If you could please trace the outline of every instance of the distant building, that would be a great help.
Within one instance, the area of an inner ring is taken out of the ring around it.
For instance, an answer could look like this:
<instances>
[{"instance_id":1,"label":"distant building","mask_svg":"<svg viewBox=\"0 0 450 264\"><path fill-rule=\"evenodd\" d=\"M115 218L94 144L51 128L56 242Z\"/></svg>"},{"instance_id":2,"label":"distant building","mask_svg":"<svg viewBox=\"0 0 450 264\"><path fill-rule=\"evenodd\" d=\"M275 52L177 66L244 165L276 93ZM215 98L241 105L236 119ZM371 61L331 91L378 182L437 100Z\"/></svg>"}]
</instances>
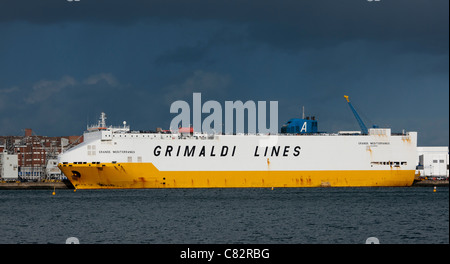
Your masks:
<instances>
[{"instance_id":1,"label":"distant building","mask_svg":"<svg viewBox=\"0 0 450 264\"><path fill-rule=\"evenodd\" d=\"M61 173L57 174L54 168L51 170L46 169L49 163L53 168L54 161L61 152L62 151L80 143L83 142L83 136L48 137L35 135L31 129L25 129L24 136L0 136L0 153L4 153L17 156L18 174L19 180L36 181L51 176L52 179L60 179L64 176ZM49 172L52 175L48 175Z\"/></svg>"},{"instance_id":2,"label":"distant building","mask_svg":"<svg viewBox=\"0 0 450 264\"><path fill-rule=\"evenodd\" d=\"M12 154L8 154L6 151L2 151L1 153L0 151L0 180L3 181L17 181L18 179L18 162L17 155Z\"/></svg>"},{"instance_id":3,"label":"distant building","mask_svg":"<svg viewBox=\"0 0 450 264\"><path fill-rule=\"evenodd\" d=\"M449 147L417 147L419 157L418 162L417 170L421 177L434 178L441 179L445 178L448 179L449 175Z\"/></svg>"}]
</instances>

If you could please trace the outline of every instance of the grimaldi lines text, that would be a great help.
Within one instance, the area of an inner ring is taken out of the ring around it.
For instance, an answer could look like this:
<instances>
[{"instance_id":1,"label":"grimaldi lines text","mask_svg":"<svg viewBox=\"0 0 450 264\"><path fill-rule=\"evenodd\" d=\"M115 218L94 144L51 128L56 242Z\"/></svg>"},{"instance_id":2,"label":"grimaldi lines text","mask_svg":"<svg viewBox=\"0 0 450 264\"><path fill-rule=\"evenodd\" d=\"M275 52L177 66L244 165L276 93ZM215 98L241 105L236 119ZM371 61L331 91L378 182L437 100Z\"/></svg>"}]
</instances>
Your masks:
<instances>
[{"instance_id":1,"label":"grimaldi lines text","mask_svg":"<svg viewBox=\"0 0 450 264\"><path fill-rule=\"evenodd\" d=\"M207 147L206 145L200 146L185 146L177 145L179 146L168 145L163 147L158 145L150 152L155 156L160 156L170 157L174 156L179 157L179 156L192 157L204 157L208 156L213 157L225 157L229 155L233 158L236 152L237 146L222 146L216 149L216 146ZM297 146L292 147L290 146L275 146L267 147L269 146L262 147L256 146L254 152L254 157L262 156L279 157L285 157L292 155L296 157L299 156L301 147ZM136 152L133 150L101 150L98 154L117 154L122 153L133 154Z\"/></svg>"}]
</instances>

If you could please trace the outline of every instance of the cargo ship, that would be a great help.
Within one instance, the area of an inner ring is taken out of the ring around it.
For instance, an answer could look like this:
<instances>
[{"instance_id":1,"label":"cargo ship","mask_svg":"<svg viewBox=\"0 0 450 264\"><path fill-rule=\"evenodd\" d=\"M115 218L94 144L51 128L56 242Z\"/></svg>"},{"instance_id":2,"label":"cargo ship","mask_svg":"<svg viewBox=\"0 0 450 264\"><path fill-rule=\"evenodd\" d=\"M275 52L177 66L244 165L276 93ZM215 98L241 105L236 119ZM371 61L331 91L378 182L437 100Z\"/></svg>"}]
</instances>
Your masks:
<instances>
[{"instance_id":1,"label":"cargo ship","mask_svg":"<svg viewBox=\"0 0 450 264\"><path fill-rule=\"evenodd\" d=\"M195 133L192 129L180 129L176 132L166 131L145 132L141 131L131 131L125 122L119 127L106 126L106 115L102 113L97 125L89 127L84 134L84 142L61 154L58 159L58 167L77 189L174 188L241 188L316 187L411 186L414 180L417 157L417 132L391 133L391 128L372 128L360 131L343 131L336 133L318 133L317 119L313 118L293 118L281 127L281 133L274 135L252 134L235 134L231 135Z\"/></svg>"}]
</instances>

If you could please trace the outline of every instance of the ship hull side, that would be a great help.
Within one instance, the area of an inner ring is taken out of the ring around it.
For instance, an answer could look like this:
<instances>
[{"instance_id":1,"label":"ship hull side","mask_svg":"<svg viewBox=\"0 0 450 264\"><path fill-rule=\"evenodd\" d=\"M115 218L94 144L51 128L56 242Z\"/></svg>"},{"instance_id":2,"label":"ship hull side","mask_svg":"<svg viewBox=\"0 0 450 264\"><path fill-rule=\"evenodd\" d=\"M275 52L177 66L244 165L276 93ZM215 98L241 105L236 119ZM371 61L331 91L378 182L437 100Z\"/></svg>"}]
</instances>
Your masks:
<instances>
[{"instance_id":1,"label":"ship hull side","mask_svg":"<svg viewBox=\"0 0 450 264\"><path fill-rule=\"evenodd\" d=\"M60 164L59 167L77 189L106 189L145 188L253 188L304 187L359 187L412 186L415 170L400 170L394 167L388 170L334 170L312 171L195 171L160 171L151 163L126 163L120 164L105 163L101 164Z\"/></svg>"}]
</instances>

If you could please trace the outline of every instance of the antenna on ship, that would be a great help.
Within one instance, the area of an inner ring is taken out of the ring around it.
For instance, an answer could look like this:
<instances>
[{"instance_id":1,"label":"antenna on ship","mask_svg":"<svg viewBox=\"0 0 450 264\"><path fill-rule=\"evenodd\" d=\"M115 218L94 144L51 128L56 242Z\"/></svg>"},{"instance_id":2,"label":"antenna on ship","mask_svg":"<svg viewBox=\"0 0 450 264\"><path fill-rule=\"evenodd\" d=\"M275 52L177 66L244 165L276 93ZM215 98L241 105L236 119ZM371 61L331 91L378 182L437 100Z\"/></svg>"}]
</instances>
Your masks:
<instances>
[{"instance_id":1,"label":"antenna on ship","mask_svg":"<svg viewBox=\"0 0 450 264\"><path fill-rule=\"evenodd\" d=\"M104 128L106 128L106 114L103 112L101 112L99 127Z\"/></svg>"},{"instance_id":2,"label":"antenna on ship","mask_svg":"<svg viewBox=\"0 0 450 264\"><path fill-rule=\"evenodd\" d=\"M305 119L305 109L303 105L302 110L302 119Z\"/></svg>"}]
</instances>

